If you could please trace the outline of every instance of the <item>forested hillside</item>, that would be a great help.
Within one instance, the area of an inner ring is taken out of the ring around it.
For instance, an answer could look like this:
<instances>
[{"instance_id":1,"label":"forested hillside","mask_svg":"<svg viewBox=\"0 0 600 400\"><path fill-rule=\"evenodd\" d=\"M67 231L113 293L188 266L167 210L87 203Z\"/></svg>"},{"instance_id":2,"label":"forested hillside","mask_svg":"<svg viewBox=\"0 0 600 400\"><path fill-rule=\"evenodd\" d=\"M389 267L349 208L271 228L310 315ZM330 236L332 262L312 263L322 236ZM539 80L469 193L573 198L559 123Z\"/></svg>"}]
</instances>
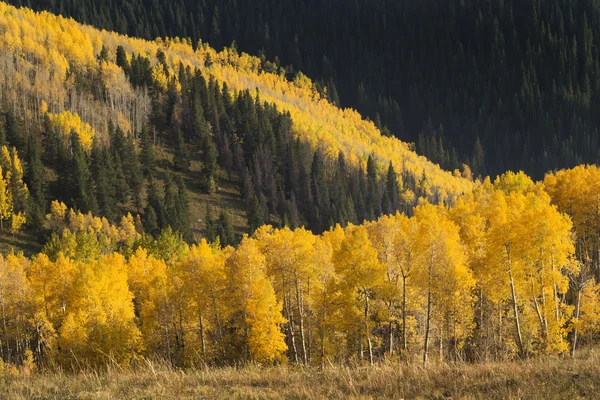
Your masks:
<instances>
[{"instance_id":1,"label":"forested hillside","mask_svg":"<svg viewBox=\"0 0 600 400\"><path fill-rule=\"evenodd\" d=\"M600 87L600 62L598 58L600 7L596 2L584 0L428 1L356 0L339 7L339 2L326 0L308 2L299 0L241 2L208 0L201 2L184 0L144 2L140 0L110 1L80 0L10 0L14 4L25 4L38 9L48 9L100 27L147 38L170 36L191 37L194 43L200 38L218 49L235 41L240 49L255 54L262 51L274 64L263 61L270 69L283 65L289 76L300 70L319 82L321 88L327 87L329 100L355 107L375 121L387 126L400 140L417 142L417 151L450 170L457 168L459 160L467 162L477 174L498 174L510 169L522 169L540 179L547 170L598 161L598 91Z\"/></svg>"},{"instance_id":2,"label":"forested hillside","mask_svg":"<svg viewBox=\"0 0 600 400\"><path fill-rule=\"evenodd\" d=\"M376 127L352 110L341 110L322 98L310 80L300 73L290 82L281 74L264 68L260 60L227 48L218 53L203 43L195 51L187 40L144 41L94 29L47 13L38 14L2 4L0 11L1 100L5 119L2 141L13 154L27 160L25 181L29 186L29 200L13 205L14 215L29 214L29 227L41 231L50 200L59 200L83 212L96 213L114 221L129 212L139 215L147 232L155 234L169 226L191 241L195 231L212 240L219 235L226 245L235 241L227 211L213 216L208 205L190 221L190 201L186 185L209 196L219 192L221 185L233 184L243 199L249 233L265 222L294 227L303 225L318 233L337 223L358 222L398 210L408 211L422 201L451 202L472 187L470 169L449 173L414 153L406 143L381 136Z\"/></svg>"}]
</instances>

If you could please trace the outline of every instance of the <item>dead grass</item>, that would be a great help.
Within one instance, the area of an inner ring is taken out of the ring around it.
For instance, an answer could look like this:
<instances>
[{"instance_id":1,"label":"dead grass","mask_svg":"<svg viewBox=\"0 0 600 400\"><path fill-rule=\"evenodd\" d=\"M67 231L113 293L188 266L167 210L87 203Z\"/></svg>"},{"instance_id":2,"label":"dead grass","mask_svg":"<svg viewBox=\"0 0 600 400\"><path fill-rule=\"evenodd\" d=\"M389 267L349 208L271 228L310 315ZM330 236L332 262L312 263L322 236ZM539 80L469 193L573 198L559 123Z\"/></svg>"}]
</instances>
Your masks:
<instances>
[{"instance_id":1,"label":"dead grass","mask_svg":"<svg viewBox=\"0 0 600 400\"><path fill-rule=\"evenodd\" d=\"M58 372L37 372L28 376L5 374L0 376L0 399L222 399L404 399L557 399L600 398L600 358L593 356L585 360L551 358L508 363L430 365L426 367L388 363L372 367L362 366L347 367L343 366L329 367L323 370L295 366L228 368L208 368L182 372L160 364L150 363L126 370L116 369L69 374Z\"/></svg>"}]
</instances>

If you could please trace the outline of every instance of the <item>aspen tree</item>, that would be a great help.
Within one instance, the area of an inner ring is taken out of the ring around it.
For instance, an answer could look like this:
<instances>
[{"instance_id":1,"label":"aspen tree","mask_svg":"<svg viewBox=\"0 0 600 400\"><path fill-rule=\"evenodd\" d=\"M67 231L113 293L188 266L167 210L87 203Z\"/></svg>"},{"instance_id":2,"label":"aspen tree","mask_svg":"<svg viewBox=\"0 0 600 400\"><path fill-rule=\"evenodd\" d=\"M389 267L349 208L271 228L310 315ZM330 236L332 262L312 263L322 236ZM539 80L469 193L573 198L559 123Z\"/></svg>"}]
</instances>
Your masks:
<instances>
[{"instance_id":1,"label":"aspen tree","mask_svg":"<svg viewBox=\"0 0 600 400\"><path fill-rule=\"evenodd\" d=\"M241 356L243 360L267 363L282 359L283 352L287 349L281 327L286 321L282 314L282 304L277 301L272 284L266 273L266 263L265 258L260 252L255 240L245 237L236 250L226 261L226 276L229 283L227 290L230 295L228 301L231 314L229 322L230 328L235 332L232 338L236 354L243 350Z\"/></svg>"},{"instance_id":2,"label":"aspen tree","mask_svg":"<svg viewBox=\"0 0 600 400\"><path fill-rule=\"evenodd\" d=\"M352 324L349 328L357 334L358 358L363 359L363 345L366 340L369 362L374 365L374 359L371 326L371 321L376 291L384 284L385 276L385 267L377 258L377 252L369 240L366 228L362 226L355 226L350 224L346 229L346 234L340 244L340 249L333 252L333 260L336 273L340 276L339 286L346 310L344 314Z\"/></svg>"}]
</instances>

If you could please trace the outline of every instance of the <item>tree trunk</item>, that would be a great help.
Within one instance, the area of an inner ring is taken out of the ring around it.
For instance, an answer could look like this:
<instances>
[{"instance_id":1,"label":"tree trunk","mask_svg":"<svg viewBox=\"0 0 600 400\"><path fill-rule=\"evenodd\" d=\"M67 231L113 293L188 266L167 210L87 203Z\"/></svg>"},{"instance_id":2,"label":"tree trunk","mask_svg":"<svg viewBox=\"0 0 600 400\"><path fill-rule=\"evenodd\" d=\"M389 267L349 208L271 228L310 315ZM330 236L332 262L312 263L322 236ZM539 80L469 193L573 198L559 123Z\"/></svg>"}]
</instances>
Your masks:
<instances>
[{"instance_id":1,"label":"tree trunk","mask_svg":"<svg viewBox=\"0 0 600 400\"><path fill-rule=\"evenodd\" d=\"M299 285L298 278L296 278L295 286L296 296L296 301L298 305L299 322L302 350L303 363L306 364L308 363L307 349L306 342L304 324L304 313L303 300L300 291Z\"/></svg>"},{"instance_id":2,"label":"tree trunk","mask_svg":"<svg viewBox=\"0 0 600 400\"><path fill-rule=\"evenodd\" d=\"M507 246L507 253L509 269L508 270L510 282L512 298L514 317L516 333L520 356L522 357L525 355L523 342L520 324L519 320L519 316L516 291L512 271L512 264L510 250L510 246Z\"/></svg>"},{"instance_id":3,"label":"tree trunk","mask_svg":"<svg viewBox=\"0 0 600 400\"><path fill-rule=\"evenodd\" d=\"M578 331L577 324L579 320L580 313L581 293L581 288L579 288L578 291L577 296L577 300L575 314L575 321L576 323L574 327L573 341L572 345L571 354L572 358L575 358L575 352L577 344L578 336Z\"/></svg>"},{"instance_id":4,"label":"tree trunk","mask_svg":"<svg viewBox=\"0 0 600 400\"><path fill-rule=\"evenodd\" d=\"M432 278L431 276L432 270L432 266L430 265L429 269L428 286L427 301L426 324L425 334L424 341L423 360L423 364L426 364L428 359L429 336L430 332L431 307L431 282Z\"/></svg>"},{"instance_id":5,"label":"tree trunk","mask_svg":"<svg viewBox=\"0 0 600 400\"><path fill-rule=\"evenodd\" d=\"M364 314L365 320L364 324L365 326L365 330L368 347L369 355L369 361L372 366L374 363L372 344L371 335L370 336L369 317L369 300L368 293L365 289L365 310Z\"/></svg>"},{"instance_id":6,"label":"tree trunk","mask_svg":"<svg viewBox=\"0 0 600 400\"><path fill-rule=\"evenodd\" d=\"M200 334L201 346L203 361L205 361L206 353L206 347L204 331L203 317L201 313L200 312L199 319L199 326Z\"/></svg>"},{"instance_id":7,"label":"tree trunk","mask_svg":"<svg viewBox=\"0 0 600 400\"><path fill-rule=\"evenodd\" d=\"M389 328L389 355L392 356L393 354L394 343L393 332L393 321L390 320L388 330Z\"/></svg>"},{"instance_id":8,"label":"tree trunk","mask_svg":"<svg viewBox=\"0 0 600 400\"><path fill-rule=\"evenodd\" d=\"M291 313L289 303L289 299L284 298L285 309L286 313L285 317L288 322L288 326L289 340L291 345L290 348L292 352L292 356L293 360L297 363L299 362L298 354L296 344L294 328L293 323L293 317Z\"/></svg>"}]
</instances>

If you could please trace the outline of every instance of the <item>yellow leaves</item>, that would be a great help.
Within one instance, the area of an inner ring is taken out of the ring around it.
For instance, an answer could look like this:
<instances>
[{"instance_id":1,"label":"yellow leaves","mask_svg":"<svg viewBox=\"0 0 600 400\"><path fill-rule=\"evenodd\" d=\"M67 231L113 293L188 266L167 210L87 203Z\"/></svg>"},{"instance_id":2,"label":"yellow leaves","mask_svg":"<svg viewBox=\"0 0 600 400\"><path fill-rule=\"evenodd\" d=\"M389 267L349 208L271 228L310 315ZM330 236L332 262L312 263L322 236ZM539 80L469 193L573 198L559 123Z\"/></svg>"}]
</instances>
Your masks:
<instances>
[{"instance_id":1,"label":"yellow leaves","mask_svg":"<svg viewBox=\"0 0 600 400\"><path fill-rule=\"evenodd\" d=\"M64 136L66 140L69 140L73 131L77 134L79 140L82 146L85 150L90 151L93 143L93 139L96 134L95 130L87 123L83 122L79 116L68 111L65 111L59 114L48 114L49 119L53 127L59 131Z\"/></svg>"},{"instance_id":2,"label":"yellow leaves","mask_svg":"<svg viewBox=\"0 0 600 400\"><path fill-rule=\"evenodd\" d=\"M266 274L266 259L260 252L255 240L245 237L236 250L228 259L226 263L227 277L229 284L229 303L232 309L243 311L241 318L237 318L235 323L238 329L247 329L246 345L253 360L260 362L271 362L282 358L283 353L287 348L284 339L284 334L280 331L280 327L285 321L281 313L283 305L277 301L273 287Z\"/></svg>"},{"instance_id":3,"label":"yellow leaves","mask_svg":"<svg viewBox=\"0 0 600 400\"><path fill-rule=\"evenodd\" d=\"M7 180L2 175L3 170L0 166L0 223L5 220L8 220L12 215L13 210L12 195Z\"/></svg>"}]
</instances>

